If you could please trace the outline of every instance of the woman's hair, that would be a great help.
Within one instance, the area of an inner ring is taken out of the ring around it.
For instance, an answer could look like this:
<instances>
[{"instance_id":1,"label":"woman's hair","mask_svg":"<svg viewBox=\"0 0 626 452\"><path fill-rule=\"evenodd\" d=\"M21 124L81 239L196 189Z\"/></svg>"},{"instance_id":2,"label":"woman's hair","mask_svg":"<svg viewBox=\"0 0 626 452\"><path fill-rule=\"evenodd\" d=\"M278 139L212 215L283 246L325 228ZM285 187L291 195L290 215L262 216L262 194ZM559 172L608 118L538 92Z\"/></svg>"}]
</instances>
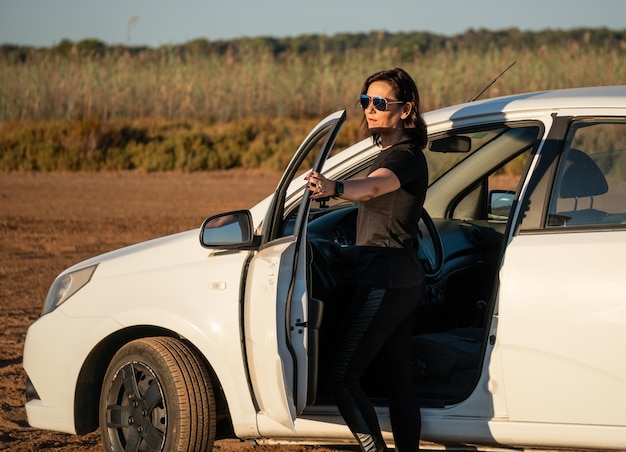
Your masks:
<instances>
[{"instance_id":1,"label":"woman's hair","mask_svg":"<svg viewBox=\"0 0 626 452\"><path fill-rule=\"evenodd\" d=\"M427 132L426 125L421 114L421 109L418 89L415 82L407 72L400 68L395 68L390 70L386 70L375 73L367 78L364 83L361 92L362 94L366 94L369 87L373 82L382 81L389 83L392 87L396 99L400 101L412 103L413 107L409 115L403 121L406 132L416 141L421 148L425 147L427 143ZM374 141L378 144L380 143L380 136L373 134Z\"/></svg>"}]
</instances>

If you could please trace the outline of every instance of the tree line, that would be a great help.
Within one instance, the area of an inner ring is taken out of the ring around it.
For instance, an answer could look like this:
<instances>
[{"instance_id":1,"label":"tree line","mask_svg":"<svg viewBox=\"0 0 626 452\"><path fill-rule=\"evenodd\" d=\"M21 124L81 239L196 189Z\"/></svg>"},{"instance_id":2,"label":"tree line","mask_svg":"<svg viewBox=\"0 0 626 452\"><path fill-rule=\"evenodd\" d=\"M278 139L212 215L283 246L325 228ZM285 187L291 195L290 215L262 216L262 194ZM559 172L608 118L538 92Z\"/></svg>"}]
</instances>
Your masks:
<instances>
[{"instance_id":1,"label":"tree line","mask_svg":"<svg viewBox=\"0 0 626 452\"><path fill-rule=\"evenodd\" d=\"M522 31L514 27L503 30L470 29L460 34L449 36L427 32L401 32L373 31L365 33L339 33L334 35L310 34L280 38L268 36L245 37L229 40L211 40L200 38L180 44L155 47L118 45L109 45L97 39L86 39L76 42L65 39L53 46L41 48L8 44L0 45L0 58L10 61L27 61L30 55L45 53L64 56L100 56L121 54L143 56L175 53L178 57L219 56L237 54L257 49L267 51L276 58L294 54L302 56L321 54L340 57L351 51L373 51L394 48L400 61L409 61L420 55L425 55L442 50L483 52L493 49L510 49L514 51L538 49L544 46L563 46L578 45L606 49L626 50L626 30L612 30L605 28L580 28L565 30Z\"/></svg>"}]
</instances>

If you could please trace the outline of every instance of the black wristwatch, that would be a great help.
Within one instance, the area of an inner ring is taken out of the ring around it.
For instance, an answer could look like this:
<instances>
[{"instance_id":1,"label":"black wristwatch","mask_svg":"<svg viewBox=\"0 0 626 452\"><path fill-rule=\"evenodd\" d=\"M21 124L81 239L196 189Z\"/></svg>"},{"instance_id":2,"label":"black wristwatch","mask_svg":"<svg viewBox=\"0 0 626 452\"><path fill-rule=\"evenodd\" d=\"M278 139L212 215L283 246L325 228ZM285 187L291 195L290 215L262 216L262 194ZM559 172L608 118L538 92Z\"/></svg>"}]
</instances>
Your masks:
<instances>
[{"instance_id":1,"label":"black wristwatch","mask_svg":"<svg viewBox=\"0 0 626 452\"><path fill-rule=\"evenodd\" d=\"M341 197L344 193L344 185L342 181L335 181L335 192L337 197Z\"/></svg>"}]
</instances>

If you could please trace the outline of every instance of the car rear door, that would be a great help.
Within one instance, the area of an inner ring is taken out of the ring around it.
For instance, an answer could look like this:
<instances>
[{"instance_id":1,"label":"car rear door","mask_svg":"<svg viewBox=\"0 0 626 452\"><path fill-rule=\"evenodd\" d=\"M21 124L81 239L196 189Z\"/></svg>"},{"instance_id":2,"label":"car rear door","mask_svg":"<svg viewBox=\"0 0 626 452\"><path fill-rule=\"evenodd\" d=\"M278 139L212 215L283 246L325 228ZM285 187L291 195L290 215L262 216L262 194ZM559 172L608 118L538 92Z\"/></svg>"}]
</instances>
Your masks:
<instances>
[{"instance_id":1,"label":"car rear door","mask_svg":"<svg viewBox=\"0 0 626 452\"><path fill-rule=\"evenodd\" d=\"M293 423L296 417L306 407L309 344L307 340L309 327L308 258L306 235L310 201L304 178L311 168L320 172L346 117L345 111L339 111L327 117L316 126L303 142L289 164L278 186L262 226L262 246L250 262L246 283L243 309L245 348L251 387L258 411L258 422L260 433L269 435L281 428L293 429ZM296 192L289 193L290 184L299 188Z\"/></svg>"},{"instance_id":2,"label":"car rear door","mask_svg":"<svg viewBox=\"0 0 626 452\"><path fill-rule=\"evenodd\" d=\"M595 116L577 120L565 117L556 119L551 135L546 141L518 213L520 219L509 241L500 273L497 342L501 352L506 398L509 420L529 427L529 423L550 425L552 435L557 435L557 425L572 425L572 445L610 446L626 440L626 411L626 361L623 357L623 347L626 342L626 281L623 262L626 250L626 122L623 118ZM525 430L540 435L542 429ZM616 440L614 434L621 431L621 440ZM620 429L607 430L612 425Z\"/></svg>"}]
</instances>

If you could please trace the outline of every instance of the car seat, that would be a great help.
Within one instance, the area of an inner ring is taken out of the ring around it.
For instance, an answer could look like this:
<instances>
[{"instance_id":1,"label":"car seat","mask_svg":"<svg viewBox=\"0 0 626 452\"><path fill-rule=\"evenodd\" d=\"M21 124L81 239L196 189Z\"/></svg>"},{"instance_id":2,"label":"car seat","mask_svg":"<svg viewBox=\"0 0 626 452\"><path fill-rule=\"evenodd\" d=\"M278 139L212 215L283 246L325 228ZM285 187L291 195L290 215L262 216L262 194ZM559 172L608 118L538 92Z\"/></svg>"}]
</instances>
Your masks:
<instances>
[{"instance_id":1,"label":"car seat","mask_svg":"<svg viewBox=\"0 0 626 452\"><path fill-rule=\"evenodd\" d=\"M606 212L593 208L594 197L607 193L608 189L608 184L606 179L602 172L595 162L585 153L576 149L570 149L567 156L565 172L564 171L559 192L559 198L564 199L574 199L573 209L571 210L557 213L561 217L566 218L565 225L581 225L601 223L606 215ZM579 209L578 203L580 198L586 197L590 198L588 207L584 209Z\"/></svg>"}]
</instances>

